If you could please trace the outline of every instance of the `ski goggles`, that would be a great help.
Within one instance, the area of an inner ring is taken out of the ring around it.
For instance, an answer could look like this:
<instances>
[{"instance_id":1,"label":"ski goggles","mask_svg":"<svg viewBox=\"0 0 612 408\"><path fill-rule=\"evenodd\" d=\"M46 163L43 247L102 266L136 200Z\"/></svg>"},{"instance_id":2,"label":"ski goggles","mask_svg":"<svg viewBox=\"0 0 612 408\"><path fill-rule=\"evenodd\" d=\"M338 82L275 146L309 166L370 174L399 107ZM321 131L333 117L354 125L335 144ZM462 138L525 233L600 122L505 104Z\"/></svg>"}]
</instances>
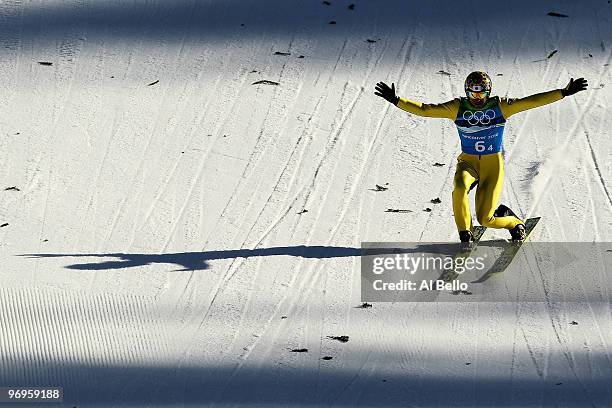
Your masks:
<instances>
[{"instance_id":1,"label":"ski goggles","mask_svg":"<svg viewBox=\"0 0 612 408\"><path fill-rule=\"evenodd\" d=\"M472 99L484 99L488 97L489 95L489 91L476 91L468 90L467 93L468 97Z\"/></svg>"}]
</instances>

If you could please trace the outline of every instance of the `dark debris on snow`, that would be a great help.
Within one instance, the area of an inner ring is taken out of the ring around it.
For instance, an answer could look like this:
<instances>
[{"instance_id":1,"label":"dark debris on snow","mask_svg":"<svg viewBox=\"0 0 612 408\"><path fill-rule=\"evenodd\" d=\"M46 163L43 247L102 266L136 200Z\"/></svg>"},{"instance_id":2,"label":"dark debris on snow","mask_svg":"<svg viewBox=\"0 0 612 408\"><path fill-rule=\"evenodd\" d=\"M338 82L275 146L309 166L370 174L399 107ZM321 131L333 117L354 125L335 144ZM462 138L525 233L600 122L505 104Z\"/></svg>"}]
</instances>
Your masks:
<instances>
[{"instance_id":1,"label":"dark debris on snow","mask_svg":"<svg viewBox=\"0 0 612 408\"><path fill-rule=\"evenodd\" d=\"M280 85L280 83L274 81L266 80L258 80L260 81L253 82L252 85L264 84L265 85Z\"/></svg>"}]
</instances>

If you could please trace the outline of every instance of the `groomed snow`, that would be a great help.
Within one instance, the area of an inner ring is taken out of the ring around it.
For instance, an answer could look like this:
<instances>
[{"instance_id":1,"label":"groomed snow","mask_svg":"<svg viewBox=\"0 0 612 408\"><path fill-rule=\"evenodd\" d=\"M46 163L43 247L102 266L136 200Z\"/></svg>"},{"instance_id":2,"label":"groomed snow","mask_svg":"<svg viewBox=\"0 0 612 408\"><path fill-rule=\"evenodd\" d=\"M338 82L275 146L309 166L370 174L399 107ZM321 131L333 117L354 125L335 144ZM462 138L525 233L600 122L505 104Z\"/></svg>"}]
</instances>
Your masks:
<instances>
[{"instance_id":1,"label":"groomed snow","mask_svg":"<svg viewBox=\"0 0 612 408\"><path fill-rule=\"evenodd\" d=\"M0 297L0 386L62 386L65 407L332 407L489 407L493 406L612 407L612 320L610 292L599 302L553 303L376 303L366 310L360 306L360 260L355 251L365 241L456 242L450 197L459 141L451 121L414 117L373 95L376 81L395 82L401 96L425 102L442 102L462 95L464 76L476 69L491 73L495 95L518 97L565 86L571 77L586 77L589 90L509 119L505 135L506 175L502 201L523 216L544 216L532 239L539 241L612 242L612 6L607 0L515 2L366 0L239 1L235 0L7 0L0 2L0 225ZM506 231L488 231L487 239L506 237ZM346 344L326 337L348 335ZM547 16L550 11L567 14L568 18ZM389 208L411 210L403 213L384 212ZM378 183L389 190L372 191ZM289 351L307 347L307 354Z\"/></svg>"}]
</instances>

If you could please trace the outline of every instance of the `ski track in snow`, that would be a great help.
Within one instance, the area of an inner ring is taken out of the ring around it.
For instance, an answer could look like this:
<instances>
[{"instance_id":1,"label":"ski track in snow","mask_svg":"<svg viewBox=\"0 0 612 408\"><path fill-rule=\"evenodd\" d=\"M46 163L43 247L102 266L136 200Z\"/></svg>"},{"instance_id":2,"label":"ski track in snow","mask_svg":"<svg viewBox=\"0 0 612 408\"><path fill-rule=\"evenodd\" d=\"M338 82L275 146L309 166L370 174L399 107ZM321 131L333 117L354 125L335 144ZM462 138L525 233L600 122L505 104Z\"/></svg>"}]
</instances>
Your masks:
<instances>
[{"instance_id":1,"label":"ski track in snow","mask_svg":"<svg viewBox=\"0 0 612 408\"><path fill-rule=\"evenodd\" d=\"M31 2L13 0L0 3L0 75L5 85L0 123L3 129L0 197L1 237L0 306L0 385L63 385L66 406L301 406L610 406L612 312L606 287L597 295L609 302L587 302L589 287L579 275L575 290L586 298L577 304L552 302L550 275L532 258L522 273L542 302L527 302L530 293L518 293L514 303L375 303L371 309L360 309L360 258L348 255L364 241L456 241L450 198L459 143L451 122L410 116L373 95L376 81L394 82L401 96L430 103L462 96L464 76L475 69L491 72L495 93L513 98L564 86L571 77L587 77L589 90L554 104L510 118L505 137L506 177L501 200L524 216L544 216L533 240L603 242L612 240L610 109L612 84L611 8L598 1L501 6L503 17L475 25L461 24L479 4L472 0L438 6L394 0L383 8L371 3L333 4L280 2L249 3L154 0L149 2L58 0ZM571 15L565 19L546 16L549 8ZM487 238L505 238L505 231L487 231ZM411 209L411 213L384 213L387 208ZM374 193L372 186L386 183L390 190ZM251 85L258 80L277 81L279 85ZM347 344L326 337L349 335ZM290 353L293 348L309 348L307 353ZM491 283L503 288L502 276ZM2 191L13 184L21 191ZM539 62L555 48L558 53Z\"/></svg>"}]
</instances>

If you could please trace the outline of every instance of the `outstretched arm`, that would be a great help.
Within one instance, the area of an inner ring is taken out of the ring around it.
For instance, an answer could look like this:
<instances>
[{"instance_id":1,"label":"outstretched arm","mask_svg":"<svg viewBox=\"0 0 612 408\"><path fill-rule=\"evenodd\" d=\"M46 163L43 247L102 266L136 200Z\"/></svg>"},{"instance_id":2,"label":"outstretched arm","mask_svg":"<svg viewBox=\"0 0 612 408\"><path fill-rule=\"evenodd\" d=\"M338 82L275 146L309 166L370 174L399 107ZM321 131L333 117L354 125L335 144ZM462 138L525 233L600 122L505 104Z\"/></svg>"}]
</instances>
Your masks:
<instances>
[{"instance_id":1,"label":"outstretched arm","mask_svg":"<svg viewBox=\"0 0 612 408\"><path fill-rule=\"evenodd\" d=\"M536 94L522 98L511 99L501 98L500 107L503 115L506 119L515 114L526 110L531 109L555 102L566 96L572 95L578 92L586 89L588 85L586 80L582 77L574 81L573 77L565 88Z\"/></svg>"},{"instance_id":2,"label":"outstretched arm","mask_svg":"<svg viewBox=\"0 0 612 408\"><path fill-rule=\"evenodd\" d=\"M447 118L453 120L456 118L459 106L459 100L455 99L441 104L424 104L420 102L416 102L397 96L395 92L395 87L393 83L391 88L383 82L379 82L376 86L376 90L375 94L382 97L399 108L410 113L420 116L436 118Z\"/></svg>"}]
</instances>

